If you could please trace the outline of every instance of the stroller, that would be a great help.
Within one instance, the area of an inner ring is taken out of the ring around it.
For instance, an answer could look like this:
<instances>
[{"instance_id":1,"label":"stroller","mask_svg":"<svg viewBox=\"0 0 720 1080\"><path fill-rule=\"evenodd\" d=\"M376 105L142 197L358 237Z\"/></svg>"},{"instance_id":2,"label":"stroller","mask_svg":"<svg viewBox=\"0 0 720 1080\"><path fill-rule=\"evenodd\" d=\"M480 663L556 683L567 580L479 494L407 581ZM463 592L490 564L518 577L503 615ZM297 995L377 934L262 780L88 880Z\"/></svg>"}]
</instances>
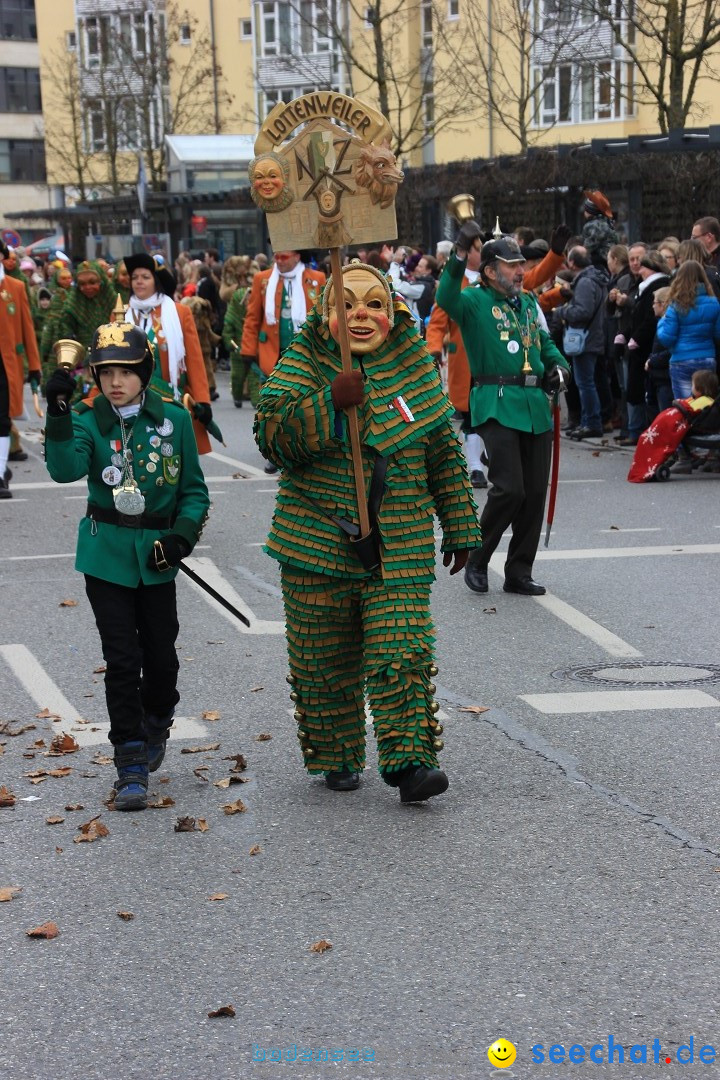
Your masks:
<instances>
[{"instance_id":1,"label":"stroller","mask_svg":"<svg viewBox=\"0 0 720 1080\"><path fill-rule=\"evenodd\" d=\"M627 479L634 483L669 480L672 474L671 467L681 460L679 449L681 442L688 457L682 458L682 473L686 474L702 469L706 471L720 471L720 397L713 401L706 399L675 401L670 408L662 411L640 437ZM709 401L705 406L697 407L700 401Z\"/></svg>"}]
</instances>

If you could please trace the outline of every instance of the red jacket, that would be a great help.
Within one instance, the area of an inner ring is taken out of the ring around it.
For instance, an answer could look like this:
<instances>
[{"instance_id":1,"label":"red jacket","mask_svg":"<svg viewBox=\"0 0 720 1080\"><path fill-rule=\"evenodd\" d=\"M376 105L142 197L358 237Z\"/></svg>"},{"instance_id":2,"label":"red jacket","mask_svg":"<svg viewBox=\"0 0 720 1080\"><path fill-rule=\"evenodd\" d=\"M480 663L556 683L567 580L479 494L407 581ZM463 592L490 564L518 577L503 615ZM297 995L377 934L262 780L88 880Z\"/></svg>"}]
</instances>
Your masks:
<instances>
[{"instance_id":1,"label":"red jacket","mask_svg":"<svg viewBox=\"0 0 720 1080\"><path fill-rule=\"evenodd\" d=\"M0 351L8 382L10 405L10 417L17 417L23 415L23 385L25 376L23 362L23 356L27 357L28 371L40 372L41 367L30 307L24 283L6 274L0 285Z\"/></svg>"},{"instance_id":2,"label":"red jacket","mask_svg":"<svg viewBox=\"0 0 720 1080\"><path fill-rule=\"evenodd\" d=\"M272 272L271 268L255 274L247 301L247 306L240 349L241 355L257 357L260 368L267 376L271 373L280 356L280 343L279 330L282 289L278 284L275 299L275 309L276 323L270 327L265 320L265 299L268 283ZM313 305L326 281L325 275L321 272L306 268L302 276L303 285L308 312Z\"/></svg>"}]
</instances>

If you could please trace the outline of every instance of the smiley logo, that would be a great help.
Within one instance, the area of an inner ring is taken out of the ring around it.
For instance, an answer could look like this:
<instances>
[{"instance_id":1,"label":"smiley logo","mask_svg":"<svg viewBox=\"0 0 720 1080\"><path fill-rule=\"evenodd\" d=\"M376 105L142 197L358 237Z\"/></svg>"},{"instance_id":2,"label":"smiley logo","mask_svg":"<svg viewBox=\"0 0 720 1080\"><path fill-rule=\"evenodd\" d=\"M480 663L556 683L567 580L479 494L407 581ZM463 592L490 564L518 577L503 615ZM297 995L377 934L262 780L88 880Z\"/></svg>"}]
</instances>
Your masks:
<instances>
[{"instance_id":1,"label":"smiley logo","mask_svg":"<svg viewBox=\"0 0 720 1080\"><path fill-rule=\"evenodd\" d=\"M498 1038L488 1049L488 1057L491 1064L497 1068L506 1068L513 1064L516 1058L516 1049L514 1045L506 1039L502 1038Z\"/></svg>"}]
</instances>

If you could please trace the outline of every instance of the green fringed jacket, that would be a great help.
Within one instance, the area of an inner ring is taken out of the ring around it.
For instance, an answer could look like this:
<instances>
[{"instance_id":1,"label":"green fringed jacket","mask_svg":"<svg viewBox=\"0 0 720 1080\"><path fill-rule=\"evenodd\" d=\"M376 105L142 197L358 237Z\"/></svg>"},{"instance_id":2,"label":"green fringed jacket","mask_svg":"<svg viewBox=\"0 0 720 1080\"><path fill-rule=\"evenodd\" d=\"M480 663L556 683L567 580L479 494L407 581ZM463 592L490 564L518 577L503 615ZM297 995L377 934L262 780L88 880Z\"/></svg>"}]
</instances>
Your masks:
<instances>
[{"instance_id":1,"label":"green fringed jacket","mask_svg":"<svg viewBox=\"0 0 720 1080\"><path fill-rule=\"evenodd\" d=\"M451 552L479 547L481 536L462 449L451 424L452 409L442 387L434 364L414 327L414 321L403 304L395 302L395 324L381 350L361 359L366 378L364 403L358 409L366 482L369 486L376 453L388 458L384 497L378 516L384 580L430 583L434 578L435 552L433 517L437 514L443 530L442 550ZM280 562L306 571L346 578L367 577L339 528L321 511L358 522L349 438L344 411L336 413L331 400L331 382L342 370L339 348L322 324L318 302L261 390L254 431L261 453L282 468L276 507L265 551ZM353 356L353 366L360 367L359 356Z\"/></svg>"}]
</instances>

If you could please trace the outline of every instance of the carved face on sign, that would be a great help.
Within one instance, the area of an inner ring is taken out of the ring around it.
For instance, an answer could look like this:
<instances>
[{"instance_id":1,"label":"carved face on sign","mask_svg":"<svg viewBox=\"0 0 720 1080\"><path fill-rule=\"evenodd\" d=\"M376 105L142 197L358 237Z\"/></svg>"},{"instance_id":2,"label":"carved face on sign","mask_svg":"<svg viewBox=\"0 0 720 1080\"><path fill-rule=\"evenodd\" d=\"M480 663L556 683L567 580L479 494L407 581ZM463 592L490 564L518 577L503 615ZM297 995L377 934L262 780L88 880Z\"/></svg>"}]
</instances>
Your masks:
<instances>
[{"instance_id":1,"label":"carved face on sign","mask_svg":"<svg viewBox=\"0 0 720 1080\"><path fill-rule=\"evenodd\" d=\"M281 156L271 152L259 156L252 160L249 165L250 193L255 204L268 213L283 211L293 202L293 193L288 184L289 178L289 165Z\"/></svg>"},{"instance_id":2,"label":"carved face on sign","mask_svg":"<svg viewBox=\"0 0 720 1080\"><path fill-rule=\"evenodd\" d=\"M351 349L352 353L367 354L376 349L385 341L394 322L394 314L390 290L385 277L371 267L360 264L352 264L343 271L344 301ZM338 316L332 279L323 297L323 317L333 338L339 342Z\"/></svg>"}]
</instances>

